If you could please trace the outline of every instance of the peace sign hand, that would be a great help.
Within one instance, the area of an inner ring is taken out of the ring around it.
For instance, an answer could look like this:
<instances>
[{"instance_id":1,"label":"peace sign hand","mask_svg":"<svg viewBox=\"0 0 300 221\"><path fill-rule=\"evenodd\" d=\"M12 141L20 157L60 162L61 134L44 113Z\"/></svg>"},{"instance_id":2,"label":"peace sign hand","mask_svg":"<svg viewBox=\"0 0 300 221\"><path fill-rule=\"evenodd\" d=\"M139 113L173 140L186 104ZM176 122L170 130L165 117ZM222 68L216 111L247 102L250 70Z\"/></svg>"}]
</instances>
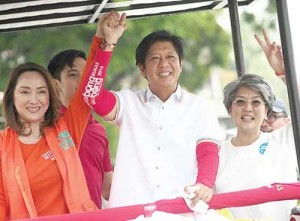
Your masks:
<instances>
[{"instance_id":1,"label":"peace sign hand","mask_svg":"<svg viewBox=\"0 0 300 221\"><path fill-rule=\"evenodd\" d=\"M267 58L270 65L277 74L282 73L286 72L285 71L283 58L281 46L279 44L278 46L276 42L271 43L265 30L264 29L262 30L264 37L265 41L264 41L256 34L254 34L254 36L259 44L263 50Z\"/></svg>"}]
</instances>

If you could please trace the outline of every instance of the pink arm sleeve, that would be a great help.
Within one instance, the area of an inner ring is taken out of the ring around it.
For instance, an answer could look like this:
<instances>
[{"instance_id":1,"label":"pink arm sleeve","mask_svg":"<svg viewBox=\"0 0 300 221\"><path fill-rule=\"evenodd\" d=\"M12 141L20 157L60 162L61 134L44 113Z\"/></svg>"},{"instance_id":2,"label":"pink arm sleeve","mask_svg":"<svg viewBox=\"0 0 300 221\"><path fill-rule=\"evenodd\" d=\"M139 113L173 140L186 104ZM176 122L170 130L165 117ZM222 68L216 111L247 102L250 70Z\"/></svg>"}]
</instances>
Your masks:
<instances>
[{"instance_id":1,"label":"pink arm sleeve","mask_svg":"<svg viewBox=\"0 0 300 221\"><path fill-rule=\"evenodd\" d=\"M288 184L280 183L275 183L269 186L265 186L260 188L245 190L234 192L226 193L214 194L212 199L209 204L211 208L217 209L222 208L247 206L252 205L274 201L287 200L300 199L300 182L296 183L292 183Z\"/></svg>"},{"instance_id":2,"label":"pink arm sleeve","mask_svg":"<svg viewBox=\"0 0 300 221\"><path fill-rule=\"evenodd\" d=\"M210 207L216 209L232 207L246 206L273 201L296 199L300 199L300 183L293 183L289 184L274 184L268 187L267 186L259 188L228 193L215 194L210 202ZM41 217L32 220L40 221L38 220L48 221L57 220L61 221L76 220L96 220L117 221L130 220L144 214L144 207L143 203L138 205L135 205L123 207L117 207L82 213L69 214ZM183 198L175 198L177 199L165 200L160 200L155 202L157 212L158 211L162 211L176 214L192 212L186 204Z\"/></svg>"},{"instance_id":3,"label":"pink arm sleeve","mask_svg":"<svg viewBox=\"0 0 300 221\"><path fill-rule=\"evenodd\" d=\"M209 203L210 208L214 209L218 209L234 207L238 207L254 205L274 201L300 199L300 182L296 183L276 183L271 185L258 188L226 193L214 194L213 197ZM185 213L192 212L188 207L185 202L183 198L175 198L177 199L166 200L162 200L156 201L156 210L163 211L173 213Z\"/></svg>"},{"instance_id":4,"label":"pink arm sleeve","mask_svg":"<svg viewBox=\"0 0 300 221\"><path fill-rule=\"evenodd\" d=\"M101 116L104 116L111 112L114 107L116 103L116 98L114 94L108 90L104 88L105 79L108 65L109 64L112 52L106 52L98 48L96 52L95 58L93 61L85 78L83 89L82 93L85 101L90 107L90 108L94 109L97 114Z\"/></svg>"},{"instance_id":5,"label":"pink arm sleeve","mask_svg":"<svg viewBox=\"0 0 300 221\"><path fill-rule=\"evenodd\" d=\"M218 153L219 149L217 144L212 142L202 142L197 145L196 151L198 168L198 170L197 181L195 182L203 184L210 188L212 188L214 185L217 173L219 162L219 158Z\"/></svg>"}]
</instances>

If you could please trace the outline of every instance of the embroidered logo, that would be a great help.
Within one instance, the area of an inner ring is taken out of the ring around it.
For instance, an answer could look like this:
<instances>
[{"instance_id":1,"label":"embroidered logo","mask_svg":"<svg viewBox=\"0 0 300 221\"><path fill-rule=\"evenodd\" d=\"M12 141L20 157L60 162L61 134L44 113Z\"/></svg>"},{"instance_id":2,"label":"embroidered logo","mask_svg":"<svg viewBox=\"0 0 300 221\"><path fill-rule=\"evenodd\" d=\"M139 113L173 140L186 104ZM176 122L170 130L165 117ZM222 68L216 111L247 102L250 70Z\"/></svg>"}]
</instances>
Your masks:
<instances>
[{"instance_id":1,"label":"embroidered logo","mask_svg":"<svg viewBox=\"0 0 300 221\"><path fill-rule=\"evenodd\" d=\"M259 148L259 153L263 155L265 152L268 145L268 142L266 142L262 144L261 145Z\"/></svg>"},{"instance_id":2,"label":"embroidered logo","mask_svg":"<svg viewBox=\"0 0 300 221\"><path fill-rule=\"evenodd\" d=\"M67 150L71 148L71 147L75 147L75 145L72 138L71 137L70 133L66 130L65 130L61 132L60 132L57 139L58 139L59 143L59 145L63 150Z\"/></svg>"},{"instance_id":3,"label":"embroidered logo","mask_svg":"<svg viewBox=\"0 0 300 221\"><path fill-rule=\"evenodd\" d=\"M44 159L45 160L49 160L47 159L54 160L55 160L55 158L51 150L47 151L46 153L42 154L42 156Z\"/></svg>"}]
</instances>

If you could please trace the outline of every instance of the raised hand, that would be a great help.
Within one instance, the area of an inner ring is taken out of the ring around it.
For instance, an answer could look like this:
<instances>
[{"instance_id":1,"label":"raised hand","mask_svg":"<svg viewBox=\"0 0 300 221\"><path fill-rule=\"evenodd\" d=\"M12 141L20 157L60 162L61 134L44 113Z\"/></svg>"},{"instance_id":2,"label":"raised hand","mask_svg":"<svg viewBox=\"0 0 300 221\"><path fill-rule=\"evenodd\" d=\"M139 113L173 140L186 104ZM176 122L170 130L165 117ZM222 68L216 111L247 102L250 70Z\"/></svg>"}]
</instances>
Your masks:
<instances>
[{"instance_id":1,"label":"raised hand","mask_svg":"<svg viewBox=\"0 0 300 221\"><path fill-rule=\"evenodd\" d=\"M281 46L279 45L275 42L271 43L265 30L264 29L262 30L265 41L264 41L256 34L253 35L263 50L265 54L270 65L273 69L277 75L285 73L284 63L282 53Z\"/></svg>"},{"instance_id":2,"label":"raised hand","mask_svg":"<svg viewBox=\"0 0 300 221\"><path fill-rule=\"evenodd\" d=\"M118 40L126 29L126 15L124 12L121 16L117 11L113 11L99 17L99 20L97 26L96 36L100 37L100 38L105 40L107 43L112 44L116 44Z\"/></svg>"}]
</instances>

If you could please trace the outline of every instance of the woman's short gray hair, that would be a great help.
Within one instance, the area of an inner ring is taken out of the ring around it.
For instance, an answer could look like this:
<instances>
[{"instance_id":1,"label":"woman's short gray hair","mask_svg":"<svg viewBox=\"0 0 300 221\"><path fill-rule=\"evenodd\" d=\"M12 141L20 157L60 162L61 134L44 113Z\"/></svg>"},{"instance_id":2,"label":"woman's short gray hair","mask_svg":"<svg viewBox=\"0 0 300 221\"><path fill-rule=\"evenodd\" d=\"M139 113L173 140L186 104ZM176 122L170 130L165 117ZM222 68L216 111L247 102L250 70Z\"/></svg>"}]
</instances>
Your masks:
<instances>
[{"instance_id":1,"label":"woman's short gray hair","mask_svg":"<svg viewBox=\"0 0 300 221\"><path fill-rule=\"evenodd\" d=\"M275 96L270 85L264 80L264 78L258 75L252 74L244 74L235 80L226 85L223 91L223 93L224 97L223 102L228 113L230 113L232 104L233 100L234 101L237 91L242 87L248 87L260 93L262 96L268 110L268 114L272 111L273 103L275 99Z\"/></svg>"}]
</instances>

